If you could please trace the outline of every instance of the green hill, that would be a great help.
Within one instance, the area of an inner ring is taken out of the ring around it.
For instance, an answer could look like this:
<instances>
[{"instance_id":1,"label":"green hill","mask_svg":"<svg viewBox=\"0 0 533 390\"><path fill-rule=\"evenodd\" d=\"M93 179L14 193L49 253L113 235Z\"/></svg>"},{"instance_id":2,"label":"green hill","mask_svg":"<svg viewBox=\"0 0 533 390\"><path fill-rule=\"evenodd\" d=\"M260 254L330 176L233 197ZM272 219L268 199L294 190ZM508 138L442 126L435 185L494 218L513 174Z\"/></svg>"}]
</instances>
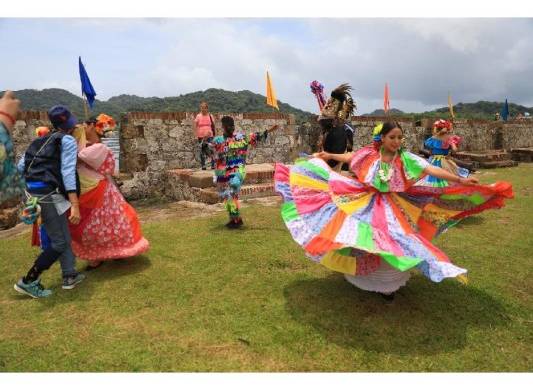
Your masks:
<instances>
[{"instance_id":1,"label":"green hill","mask_svg":"<svg viewBox=\"0 0 533 390\"><path fill-rule=\"evenodd\" d=\"M504 102L499 102L479 101L475 103L459 103L453 106L455 117L457 119L494 119L495 113L500 113L504 105ZM432 111L428 111L420 113L409 113L394 109L389 110L393 116L400 116L411 117L416 119L425 118L449 118L449 108L446 106ZM509 103L510 116L513 118L519 113L524 114L526 111L533 115L533 107L528 107L512 103ZM381 116L385 115L383 109L378 109L369 114L363 114L363 116Z\"/></svg>"},{"instance_id":2,"label":"green hill","mask_svg":"<svg viewBox=\"0 0 533 390\"><path fill-rule=\"evenodd\" d=\"M504 105L504 102L499 102L479 101L475 103L459 103L453 106L455 117L459 119L463 118L468 119L494 119L496 113L500 113ZM513 103L508 103L511 118L515 117L519 113L523 114L526 112L533 113L533 107L528 107ZM423 113L426 117L449 116L449 107L443 107L432 111Z\"/></svg>"},{"instance_id":3,"label":"green hill","mask_svg":"<svg viewBox=\"0 0 533 390\"><path fill-rule=\"evenodd\" d=\"M377 109L372 112L368 114L364 114L361 116L383 116L385 115L385 111L382 109ZM394 116L401 116L406 114L402 111L398 109L393 108L389 110L390 114Z\"/></svg>"},{"instance_id":4,"label":"green hill","mask_svg":"<svg viewBox=\"0 0 533 390\"><path fill-rule=\"evenodd\" d=\"M130 111L163 112L181 111L196 112L202 99L208 102L211 112L272 112L273 109L265 104L266 97L247 90L235 92L212 88L204 91L199 91L172 97L141 97L134 95L121 95L112 97L106 101L96 100L92 113L99 113L104 112L118 119L122 113ZM16 95L22 102L22 110L36 110L47 111L52 105L59 104L67 105L80 118L84 118L83 101L80 97L62 89L52 88L41 90L27 89L15 91ZM475 103L458 103L453 107L457 119L493 119L496 112L500 112L504 103L500 102L479 101ZM435 110L419 113L408 113L394 108L390 110L392 115L410 117L417 119L425 117L448 117L448 107L443 107ZM298 122L306 121L315 116L315 114L298 109L282 102L278 102L282 113L294 114ZM533 115L533 108L509 102L510 117L515 117L517 113L529 112ZM362 116L384 116L384 110L378 109Z\"/></svg>"},{"instance_id":5,"label":"green hill","mask_svg":"<svg viewBox=\"0 0 533 390\"><path fill-rule=\"evenodd\" d=\"M159 112L187 111L192 112L198 111L199 103L204 100L208 102L211 112L270 112L274 110L265 104L266 97L246 90L235 92L212 88L205 91L199 91L174 97L141 97L134 95L121 95L113 97L106 101L96 100L92 112L97 113L104 112L118 119L121 113L132 111ZM58 104L66 105L80 118L84 118L84 111L82 98L62 89L53 88L41 90L27 89L15 91L16 96L22 101L22 110L37 110L46 111L52 106ZM295 114L297 121L305 121L314 114L292 107L288 104L278 101L279 108L281 113Z\"/></svg>"}]
</instances>

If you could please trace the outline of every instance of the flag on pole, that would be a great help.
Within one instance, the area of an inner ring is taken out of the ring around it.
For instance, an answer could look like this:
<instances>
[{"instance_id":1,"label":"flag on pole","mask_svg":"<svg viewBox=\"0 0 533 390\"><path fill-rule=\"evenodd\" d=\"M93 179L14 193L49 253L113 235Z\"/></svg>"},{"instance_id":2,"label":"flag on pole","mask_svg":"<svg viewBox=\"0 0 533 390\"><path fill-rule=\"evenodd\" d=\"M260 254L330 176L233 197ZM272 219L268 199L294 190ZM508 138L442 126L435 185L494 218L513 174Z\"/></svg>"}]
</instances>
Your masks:
<instances>
[{"instance_id":1,"label":"flag on pole","mask_svg":"<svg viewBox=\"0 0 533 390\"><path fill-rule=\"evenodd\" d=\"M384 97L384 110L385 114L387 114L390 108L389 93L388 83L385 84Z\"/></svg>"},{"instance_id":2,"label":"flag on pole","mask_svg":"<svg viewBox=\"0 0 533 390\"><path fill-rule=\"evenodd\" d=\"M91 83L80 56L79 59L79 69L81 84L82 93L86 98L89 105L92 109L95 99L96 93Z\"/></svg>"},{"instance_id":3,"label":"flag on pole","mask_svg":"<svg viewBox=\"0 0 533 390\"><path fill-rule=\"evenodd\" d=\"M505 121L507 121L509 115L509 111L508 102L506 98L504 106L501 112L501 118Z\"/></svg>"},{"instance_id":4,"label":"flag on pole","mask_svg":"<svg viewBox=\"0 0 533 390\"><path fill-rule=\"evenodd\" d=\"M450 113L452 119L454 119L455 115L454 114L452 101L450 92L449 91L448 98L448 105Z\"/></svg>"},{"instance_id":5,"label":"flag on pole","mask_svg":"<svg viewBox=\"0 0 533 390\"><path fill-rule=\"evenodd\" d=\"M266 95L267 99L266 101L267 105L271 106L279 110L279 109L275 92L273 88L269 73L267 70L266 79Z\"/></svg>"}]
</instances>

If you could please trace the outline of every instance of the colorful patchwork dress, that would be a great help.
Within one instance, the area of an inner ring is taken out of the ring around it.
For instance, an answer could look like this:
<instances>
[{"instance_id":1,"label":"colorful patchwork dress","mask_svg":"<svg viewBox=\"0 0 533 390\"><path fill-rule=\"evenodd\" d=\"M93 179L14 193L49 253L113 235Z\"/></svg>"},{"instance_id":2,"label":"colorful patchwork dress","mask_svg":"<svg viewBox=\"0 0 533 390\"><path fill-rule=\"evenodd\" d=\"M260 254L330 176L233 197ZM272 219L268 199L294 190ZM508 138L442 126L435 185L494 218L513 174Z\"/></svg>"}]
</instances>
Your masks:
<instances>
[{"instance_id":1,"label":"colorful patchwork dress","mask_svg":"<svg viewBox=\"0 0 533 390\"><path fill-rule=\"evenodd\" d=\"M466 216L478 213L486 209L503 207L505 198L513 197L512 187L509 183L501 182L489 185L435 187L414 185L424 174L424 169L430 164L425 160L405 150L400 150L397 156L389 163L381 162L380 153L374 146L367 146L354 153L349 166L356 178L346 177L331 170L323 160L315 158L288 166L277 164L275 171L275 189L283 196L282 217L294 240L303 248L310 259L332 270L344 273L349 281L366 290L388 293L397 289L406 282L409 276L406 272L415 267L432 281L439 282L445 278L457 278L465 280L467 270L454 265L445 253L432 244L431 240Z\"/></svg>"},{"instance_id":2,"label":"colorful patchwork dress","mask_svg":"<svg viewBox=\"0 0 533 390\"><path fill-rule=\"evenodd\" d=\"M258 142L267 139L267 131L261 133L257 132L251 133L247 135L240 133L235 134L231 137L218 136L213 139L211 146L214 152L215 166L215 177L218 193L223 202L231 220L237 220L240 216L240 211L239 198L240 190L246 175L245 166L249 147L255 147Z\"/></svg>"},{"instance_id":3,"label":"colorful patchwork dress","mask_svg":"<svg viewBox=\"0 0 533 390\"><path fill-rule=\"evenodd\" d=\"M431 154L428 161L433 165L442 168L455 175L466 178L470 174L469 170L458 166L455 162L448 157L449 152L451 148L451 143L459 144L460 138L456 136L452 136L445 141L439 139L435 137L432 137L426 140L424 144L426 148L430 150ZM447 180L428 175L419 184L424 185L428 185L436 187L444 187L450 185L450 184Z\"/></svg>"},{"instance_id":4,"label":"colorful patchwork dress","mask_svg":"<svg viewBox=\"0 0 533 390\"><path fill-rule=\"evenodd\" d=\"M115 160L112 152L106 145L99 143L84 148L78 154L78 172L81 186L80 205L81 222L77 225L70 224L69 228L72 236L72 249L76 256L89 261L98 261L130 257L143 253L149 249L149 242L143 237L137 215L133 207L129 205L109 177L114 172Z\"/></svg>"}]
</instances>

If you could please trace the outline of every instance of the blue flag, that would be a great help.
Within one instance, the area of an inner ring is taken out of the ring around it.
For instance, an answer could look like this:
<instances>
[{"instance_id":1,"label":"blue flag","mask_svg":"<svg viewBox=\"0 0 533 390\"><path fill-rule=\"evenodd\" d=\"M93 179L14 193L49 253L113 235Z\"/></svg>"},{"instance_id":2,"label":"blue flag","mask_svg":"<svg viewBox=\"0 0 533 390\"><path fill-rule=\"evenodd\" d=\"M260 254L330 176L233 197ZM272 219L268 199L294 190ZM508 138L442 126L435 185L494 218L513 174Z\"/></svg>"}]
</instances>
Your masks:
<instances>
[{"instance_id":1,"label":"blue flag","mask_svg":"<svg viewBox=\"0 0 533 390\"><path fill-rule=\"evenodd\" d=\"M507 119L509 115L509 111L508 102L506 98L504 106L501 112L501 116L504 121L507 121Z\"/></svg>"},{"instance_id":2,"label":"blue flag","mask_svg":"<svg viewBox=\"0 0 533 390\"><path fill-rule=\"evenodd\" d=\"M89 105L92 109L95 99L96 93L91 83L87 73L81 60L81 57L79 57L79 70L81 82L82 94L86 96Z\"/></svg>"}]
</instances>

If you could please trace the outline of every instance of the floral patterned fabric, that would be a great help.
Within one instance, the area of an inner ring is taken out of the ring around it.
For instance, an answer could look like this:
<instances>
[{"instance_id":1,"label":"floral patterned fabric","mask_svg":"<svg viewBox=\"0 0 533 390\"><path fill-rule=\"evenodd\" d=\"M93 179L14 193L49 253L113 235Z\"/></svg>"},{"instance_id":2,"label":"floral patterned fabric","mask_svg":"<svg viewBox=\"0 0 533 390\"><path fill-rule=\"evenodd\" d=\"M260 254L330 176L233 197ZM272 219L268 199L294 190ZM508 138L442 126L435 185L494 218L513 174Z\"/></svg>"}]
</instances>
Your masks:
<instances>
[{"instance_id":1,"label":"floral patterned fabric","mask_svg":"<svg viewBox=\"0 0 533 390\"><path fill-rule=\"evenodd\" d=\"M15 162L15 157L13 144L7 129L5 127L1 121L0 124L0 205L6 202L15 203L15 204L22 199L22 195L24 194L25 184L23 177L18 172Z\"/></svg>"},{"instance_id":2,"label":"floral patterned fabric","mask_svg":"<svg viewBox=\"0 0 533 390\"><path fill-rule=\"evenodd\" d=\"M86 260L105 260L130 257L143 253L149 249L149 242L143 237L137 215L133 207L126 202L123 196L107 176L114 172L115 162L112 151L103 144L94 144L81 151L79 155L80 163L84 165L84 169L94 169L103 179L99 181L96 187L85 192L82 184L82 194L80 198L80 204L81 222L77 225L70 225L72 240L72 249L76 256ZM82 177L84 170L79 169L81 183L89 182ZM104 159L99 157L104 154Z\"/></svg>"}]
</instances>

